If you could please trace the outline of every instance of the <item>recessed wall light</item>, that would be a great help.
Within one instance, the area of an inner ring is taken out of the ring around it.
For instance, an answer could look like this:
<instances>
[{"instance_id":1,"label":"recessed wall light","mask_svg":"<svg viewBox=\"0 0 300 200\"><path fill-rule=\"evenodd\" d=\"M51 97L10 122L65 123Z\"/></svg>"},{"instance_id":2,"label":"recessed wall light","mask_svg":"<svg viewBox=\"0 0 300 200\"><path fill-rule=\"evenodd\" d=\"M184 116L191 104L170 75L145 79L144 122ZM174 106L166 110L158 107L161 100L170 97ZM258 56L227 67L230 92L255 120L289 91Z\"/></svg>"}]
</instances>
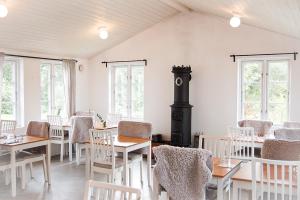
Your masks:
<instances>
[{"instance_id":1,"label":"recessed wall light","mask_svg":"<svg viewBox=\"0 0 300 200\"><path fill-rule=\"evenodd\" d=\"M3 18L7 16L8 12L7 5L6 7L6 2L4 0L0 0L0 17Z\"/></svg>"},{"instance_id":2,"label":"recessed wall light","mask_svg":"<svg viewBox=\"0 0 300 200\"><path fill-rule=\"evenodd\" d=\"M232 16L234 17L231 17L230 22L231 27L236 28L240 26L241 22L240 17L236 16Z\"/></svg>"},{"instance_id":3,"label":"recessed wall light","mask_svg":"<svg viewBox=\"0 0 300 200\"><path fill-rule=\"evenodd\" d=\"M99 27L98 32L100 38L104 40L108 38L109 34L107 28L105 27Z\"/></svg>"}]
</instances>

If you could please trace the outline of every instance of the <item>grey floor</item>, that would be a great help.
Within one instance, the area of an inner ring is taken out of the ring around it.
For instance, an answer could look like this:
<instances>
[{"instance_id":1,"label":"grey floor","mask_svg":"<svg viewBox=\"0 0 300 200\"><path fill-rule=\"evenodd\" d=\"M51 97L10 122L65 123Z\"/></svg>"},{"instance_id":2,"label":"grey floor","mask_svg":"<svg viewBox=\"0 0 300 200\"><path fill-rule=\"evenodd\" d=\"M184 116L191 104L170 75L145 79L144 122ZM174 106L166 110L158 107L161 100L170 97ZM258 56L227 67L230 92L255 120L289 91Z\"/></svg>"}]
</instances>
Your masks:
<instances>
[{"instance_id":1,"label":"grey floor","mask_svg":"<svg viewBox=\"0 0 300 200\"><path fill-rule=\"evenodd\" d=\"M29 174L29 170L27 170L27 185L25 190L21 190L21 183L19 179L17 182L17 196L14 198L11 197L11 185L6 186L4 182L4 177L2 173L0 173L0 200L82 200L83 198L85 183L86 182L85 175L85 165L81 165L77 166L75 162L68 162L66 157L65 162L60 163L57 158L53 158L51 166L51 171L52 183L50 187L44 183L43 173L41 164L37 163L34 167L33 173L34 179L30 179ZM143 177L145 183L143 187L143 200L147 200L150 199L150 191L148 187L147 181L146 170L146 161L144 164L144 179ZM139 170L138 166L134 169L133 182L133 187L141 188L140 180L139 175ZM99 175L94 179L100 180L104 180L105 176Z\"/></svg>"}]
</instances>

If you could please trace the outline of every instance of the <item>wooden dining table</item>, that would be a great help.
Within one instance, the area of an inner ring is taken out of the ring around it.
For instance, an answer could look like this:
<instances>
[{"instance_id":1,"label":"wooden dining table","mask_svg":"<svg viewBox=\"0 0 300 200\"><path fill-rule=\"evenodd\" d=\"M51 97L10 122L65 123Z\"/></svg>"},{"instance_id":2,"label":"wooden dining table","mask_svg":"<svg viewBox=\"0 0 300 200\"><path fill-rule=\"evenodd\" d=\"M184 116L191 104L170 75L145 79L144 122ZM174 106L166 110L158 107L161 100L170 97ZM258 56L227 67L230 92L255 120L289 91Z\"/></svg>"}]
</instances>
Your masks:
<instances>
[{"instance_id":1,"label":"wooden dining table","mask_svg":"<svg viewBox=\"0 0 300 200\"><path fill-rule=\"evenodd\" d=\"M229 181L232 176L239 170L241 165L243 161L242 160L234 159L229 159L228 161L229 165L227 166L222 163L220 158L214 157L213 160L213 168L212 175L213 177L211 183L216 184L217 186L217 200L223 200L223 193L224 187Z\"/></svg>"},{"instance_id":2,"label":"wooden dining table","mask_svg":"<svg viewBox=\"0 0 300 200\"><path fill-rule=\"evenodd\" d=\"M49 186L51 183L50 173L51 155L51 149L50 140L46 138L37 137L31 136L19 136L14 140L16 141L4 139L0 139L0 148L4 150L6 150L10 152L11 160L10 158L11 170L11 184L12 196L15 197L16 195L16 152L19 151L26 149L43 146L47 146L46 151L47 163L46 161L47 167L47 172L48 181L47 179Z\"/></svg>"},{"instance_id":3,"label":"wooden dining table","mask_svg":"<svg viewBox=\"0 0 300 200\"><path fill-rule=\"evenodd\" d=\"M118 135L120 136L114 136L114 146L115 152L122 153L123 155L123 160L125 168L125 175L124 180L126 185L129 185L129 172L128 153L130 152L148 147L147 156L147 171L148 185L151 186L151 140L149 139L130 137L124 136ZM91 163L90 156L90 144L87 144L87 150L88 150L86 162L86 173L89 178L90 175L90 161Z\"/></svg>"}]
</instances>

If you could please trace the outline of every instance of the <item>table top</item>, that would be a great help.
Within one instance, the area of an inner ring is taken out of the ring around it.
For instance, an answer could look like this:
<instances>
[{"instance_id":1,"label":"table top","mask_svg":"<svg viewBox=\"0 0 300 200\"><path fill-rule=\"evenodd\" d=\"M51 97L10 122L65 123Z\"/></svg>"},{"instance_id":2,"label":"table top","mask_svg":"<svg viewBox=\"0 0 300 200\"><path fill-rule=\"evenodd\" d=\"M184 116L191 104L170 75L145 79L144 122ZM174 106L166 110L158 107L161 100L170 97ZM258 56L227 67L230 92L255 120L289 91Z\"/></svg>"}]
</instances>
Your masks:
<instances>
[{"instance_id":1,"label":"table top","mask_svg":"<svg viewBox=\"0 0 300 200\"><path fill-rule=\"evenodd\" d=\"M118 137L113 137L115 138L114 142L114 146L121 147L129 147L134 145L141 144L147 142L151 142L151 140L149 139L139 138L123 136L116 136Z\"/></svg>"},{"instance_id":2,"label":"table top","mask_svg":"<svg viewBox=\"0 0 300 200\"><path fill-rule=\"evenodd\" d=\"M8 140L4 139L0 139L0 146L15 146L27 144L37 142L49 140L46 138L44 138L32 136L21 136L16 138L16 142L9 143Z\"/></svg>"},{"instance_id":3,"label":"table top","mask_svg":"<svg viewBox=\"0 0 300 200\"><path fill-rule=\"evenodd\" d=\"M212 175L215 177L219 177L223 178L224 177L229 173L235 168L243 162L241 160L233 159L230 160L231 164L231 167L225 167L219 166L220 164L220 160L222 159L215 157L213 159L213 170Z\"/></svg>"},{"instance_id":4,"label":"table top","mask_svg":"<svg viewBox=\"0 0 300 200\"><path fill-rule=\"evenodd\" d=\"M252 182L252 164L249 160L249 162L243 164L236 174L232 177L232 180L243 181L248 182ZM256 164L256 178L257 182L260 182L261 178L261 165L258 161ZM273 180L275 175L274 172L274 165L270 165L270 179ZM281 166L278 166L277 172L277 176L279 180L281 179L282 175L282 173ZM284 174L285 180L288 184L289 173L289 169L286 167L284 171L285 171L285 176ZM263 168L264 178L268 179L267 178L267 168L265 165ZM293 185L296 185L296 173L293 173Z\"/></svg>"}]
</instances>

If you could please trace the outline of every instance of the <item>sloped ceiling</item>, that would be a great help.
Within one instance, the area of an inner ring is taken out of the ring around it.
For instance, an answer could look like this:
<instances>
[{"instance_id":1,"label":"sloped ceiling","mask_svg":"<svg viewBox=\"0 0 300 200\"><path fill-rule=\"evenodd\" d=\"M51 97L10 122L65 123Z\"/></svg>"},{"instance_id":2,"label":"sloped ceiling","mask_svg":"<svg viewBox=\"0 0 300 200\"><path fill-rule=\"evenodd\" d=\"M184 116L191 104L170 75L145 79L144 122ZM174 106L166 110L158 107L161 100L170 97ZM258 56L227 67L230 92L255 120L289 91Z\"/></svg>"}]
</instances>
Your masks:
<instances>
[{"instance_id":1,"label":"sloped ceiling","mask_svg":"<svg viewBox=\"0 0 300 200\"><path fill-rule=\"evenodd\" d=\"M51 54L64 56L88 58L114 46L142 31L163 20L179 13L179 10L183 11L186 8L203 13L208 13L226 18L230 18L233 12L237 13L241 16L243 24L247 24L277 32L300 39L300 0L6 0L10 14L5 18L0 18L0 48ZM97 31L98 27L103 25L108 27L110 35L108 39L104 40L99 39ZM174 5L178 3L184 7L183 10Z\"/></svg>"},{"instance_id":2,"label":"sloped ceiling","mask_svg":"<svg viewBox=\"0 0 300 200\"><path fill-rule=\"evenodd\" d=\"M207 13L227 18L229 18L235 13L239 14L241 18L243 24L246 24L258 27L272 31L290 36L300 39L300 0L175 0L195 11L198 11L203 13Z\"/></svg>"},{"instance_id":3,"label":"sloped ceiling","mask_svg":"<svg viewBox=\"0 0 300 200\"><path fill-rule=\"evenodd\" d=\"M88 58L127 39L164 19L176 14L178 11L157 0L6 0L9 12L7 18L0 18L0 48L5 49L23 50L28 51L58 55L76 57ZM108 40L101 40L98 36L97 28L104 25L108 27L110 35Z\"/></svg>"}]
</instances>

